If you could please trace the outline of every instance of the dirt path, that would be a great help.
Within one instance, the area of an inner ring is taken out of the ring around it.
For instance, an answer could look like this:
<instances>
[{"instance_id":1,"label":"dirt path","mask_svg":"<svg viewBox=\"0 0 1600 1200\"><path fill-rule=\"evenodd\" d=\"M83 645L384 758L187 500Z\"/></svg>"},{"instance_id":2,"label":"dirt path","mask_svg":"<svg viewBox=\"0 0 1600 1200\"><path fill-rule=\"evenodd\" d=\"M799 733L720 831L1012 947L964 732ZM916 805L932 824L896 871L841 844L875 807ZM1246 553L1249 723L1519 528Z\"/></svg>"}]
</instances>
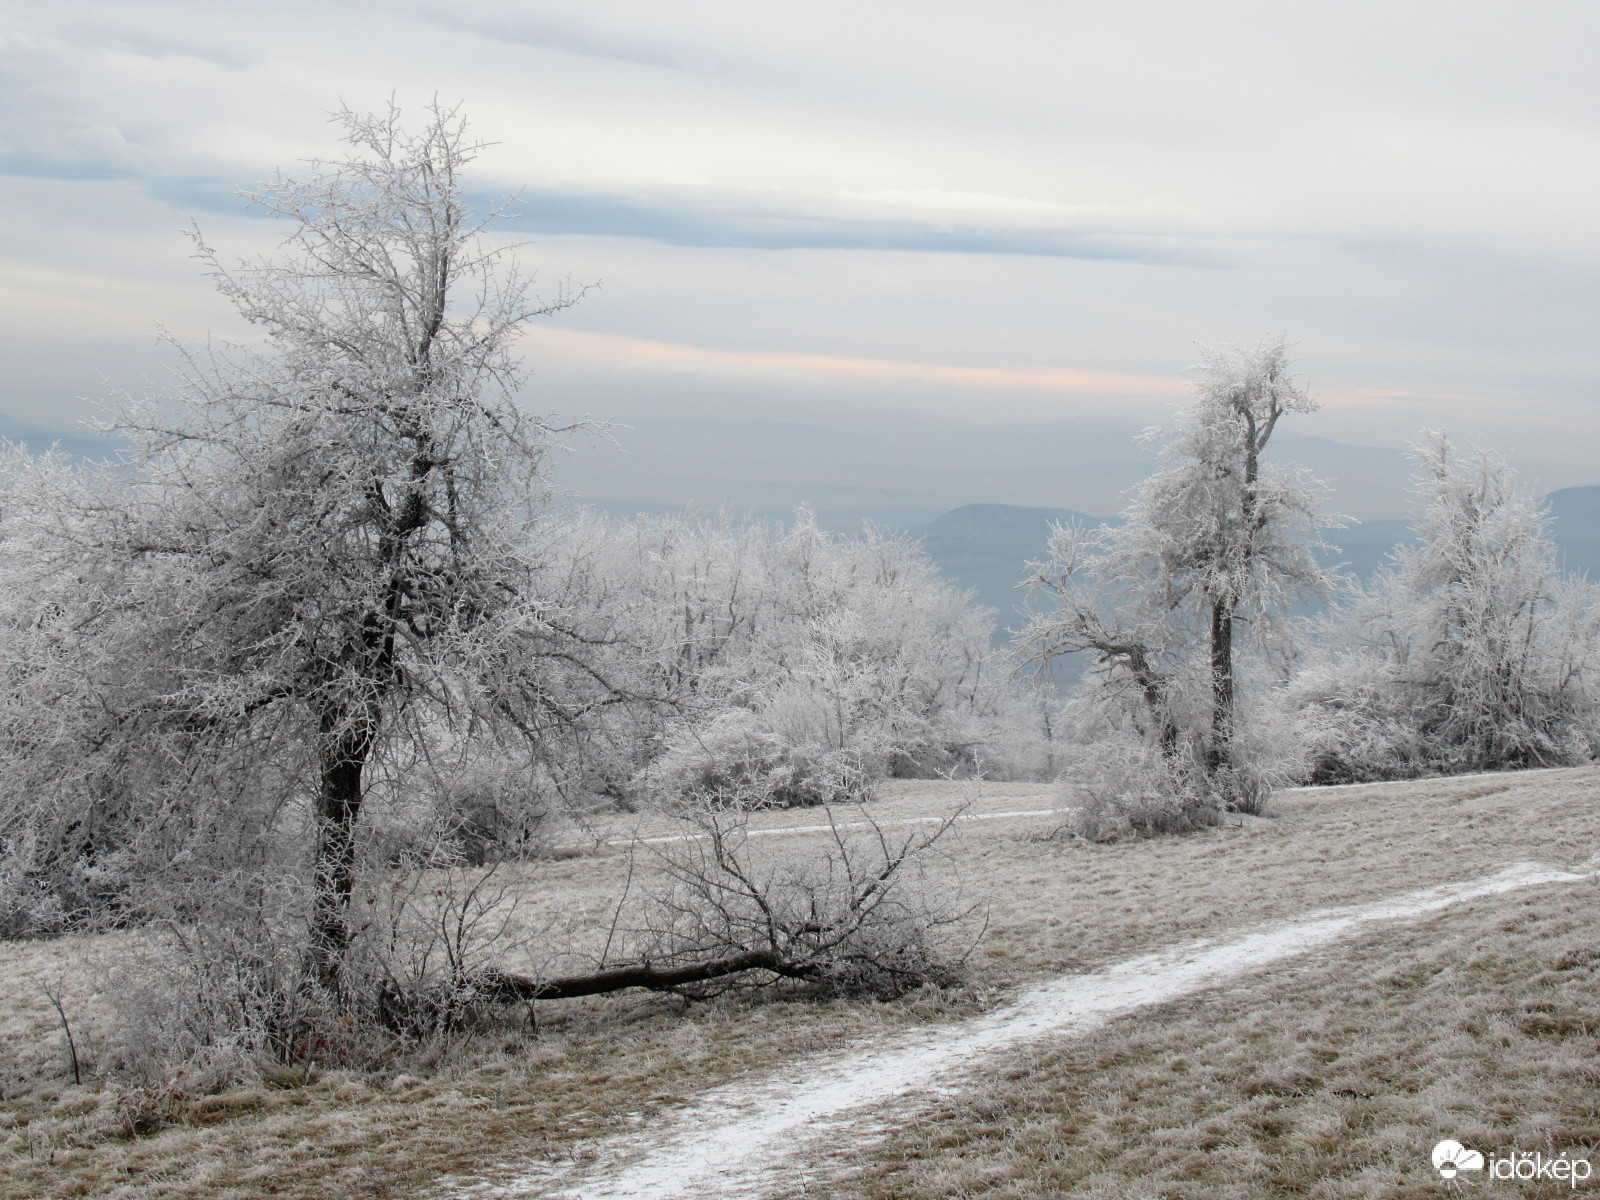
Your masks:
<instances>
[{"instance_id":1,"label":"dirt path","mask_svg":"<svg viewBox=\"0 0 1600 1200\"><path fill-rule=\"evenodd\" d=\"M579 1200L759 1196L780 1176L792 1183L792 1158L843 1133L845 1127L869 1115L871 1107L913 1092L951 1089L988 1055L1047 1037L1080 1033L1145 1006L1162 1003L1355 936L1376 922L1414 920L1461 902L1543 884L1579 882L1593 876L1592 868L1579 874L1538 864L1520 864L1479 880L1424 889L1379 902L1319 912L1224 939L1198 941L1131 959L1098 973L1065 977L1024 990L1012 1004L954 1027L946 1026L799 1062L763 1081L714 1090L660 1129L603 1140L583 1162L534 1164L511 1181L453 1190L453 1197L559 1196ZM1600 855L1585 867L1600 866Z\"/></svg>"}]
</instances>

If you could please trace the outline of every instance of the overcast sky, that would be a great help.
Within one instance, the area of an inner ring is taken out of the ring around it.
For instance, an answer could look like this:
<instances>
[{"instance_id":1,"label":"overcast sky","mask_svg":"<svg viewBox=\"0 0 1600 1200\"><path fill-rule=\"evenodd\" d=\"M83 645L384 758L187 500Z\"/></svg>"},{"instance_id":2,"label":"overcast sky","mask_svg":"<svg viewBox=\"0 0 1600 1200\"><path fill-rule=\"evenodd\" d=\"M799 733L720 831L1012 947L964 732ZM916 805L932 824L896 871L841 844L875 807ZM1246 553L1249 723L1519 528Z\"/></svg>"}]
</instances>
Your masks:
<instances>
[{"instance_id":1,"label":"overcast sky","mask_svg":"<svg viewBox=\"0 0 1600 1200\"><path fill-rule=\"evenodd\" d=\"M1600 462L1600 4L1419 3L1256 4L622 3L78 3L55 0L0 11L0 354L0 410L38 423L71 424L74 396L159 377L155 322L188 340L237 329L195 268L178 228L196 218L214 243L247 251L268 244L269 222L242 213L233 192L313 155L336 153L330 109L461 100L478 134L496 143L474 167L482 196L524 188L515 231L544 280L604 281L601 289L530 337L538 408L600 416L711 415L829 422L884 409L982 422L1157 418L1182 395L1196 342L1246 342L1284 331L1325 410L1297 429L1370 445L1402 445L1422 426L1443 424L1499 442L1525 458Z\"/></svg>"}]
</instances>

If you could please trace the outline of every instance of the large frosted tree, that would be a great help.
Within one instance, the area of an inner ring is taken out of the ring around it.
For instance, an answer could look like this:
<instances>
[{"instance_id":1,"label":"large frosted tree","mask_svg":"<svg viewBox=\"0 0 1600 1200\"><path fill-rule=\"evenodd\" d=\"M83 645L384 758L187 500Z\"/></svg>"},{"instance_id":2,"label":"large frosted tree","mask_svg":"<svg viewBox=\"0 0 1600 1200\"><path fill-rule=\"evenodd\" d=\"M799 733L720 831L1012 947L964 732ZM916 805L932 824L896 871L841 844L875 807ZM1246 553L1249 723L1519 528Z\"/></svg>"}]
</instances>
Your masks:
<instances>
[{"instance_id":1,"label":"large frosted tree","mask_svg":"<svg viewBox=\"0 0 1600 1200\"><path fill-rule=\"evenodd\" d=\"M1414 448L1420 508L1412 542L1396 547L1389 564L1365 584L1354 583L1324 623L1325 645L1305 666L1294 686L1319 757L1318 775L1330 781L1587 762L1600 744L1600 710L1594 676L1600 640L1600 592L1588 581L1561 571L1547 513L1506 462L1490 450L1461 454L1442 432L1433 432Z\"/></svg>"},{"instance_id":2,"label":"large frosted tree","mask_svg":"<svg viewBox=\"0 0 1600 1200\"><path fill-rule=\"evenodd\" d=\"M1207 718L1203 733L1206 764L1213 774L1231 765L1236 703L1237 627L1242 620L1264 628L1280 618L1293 595L1325 593L1329 583L1313 552L1320 530L1331 523L1319 510L1319 487L1304 471L1279 465L1266 455L1270 440L1283 416L1314 411L1317 405L1293 376L1285 342L1274 339L1249 350L1227 348L1207 351L1194 400L1168 428L1148 435L1162 440L1157 471L1141 484L1121 523L1089 533L1069 527L1054 530L1048 561L1039 563L1029 583L1050 602L1023 634L1023 652L1041 665L1063 654L1088 651L1098 663L1102 683L1124 687L1142 711L1147 730L1165 751L1175 752L1182 732L1177 690L1181 678L1203 677ZM1197 649L1204 658L1199 671L1192 670Z\"/></svg>"},{"instance_id":3,"label":"large frosted tree","mask_svg":"<svg viewBox=\"0 0 1600 1200\"><path fill-rule=\"evenodd\" d=\"M412 131L396 112L339 115L350 153L249 197L287 228L275 255L230 266L196 233L197 255L256 336L246 345L180 352L179 385L167 394L112 402L106 424L134 447L124 468L91 476L39 468L6 515L15 578L68 598L32 621L32 628L60 628L52 643L77 679L91 643L105 674L118 674L122 712L103 734L133 740L117 762L140 762L202 810L201 792L225 790L223 754L260 783L270 777L309 801L315 830L307 967L324 985L338 987L363 804L376 763L397 744L417 744L453 722L501 722L537 739L608 695L579 639L541 588L541 527L555 427L513 403L526 378L515 352L527 322L573 302L565 291L545 301L466 208L461 173L476 151L458 114L436 108ZM96 702L80 687L68 697L87 712Z\"/></svg>"}]
</instances>

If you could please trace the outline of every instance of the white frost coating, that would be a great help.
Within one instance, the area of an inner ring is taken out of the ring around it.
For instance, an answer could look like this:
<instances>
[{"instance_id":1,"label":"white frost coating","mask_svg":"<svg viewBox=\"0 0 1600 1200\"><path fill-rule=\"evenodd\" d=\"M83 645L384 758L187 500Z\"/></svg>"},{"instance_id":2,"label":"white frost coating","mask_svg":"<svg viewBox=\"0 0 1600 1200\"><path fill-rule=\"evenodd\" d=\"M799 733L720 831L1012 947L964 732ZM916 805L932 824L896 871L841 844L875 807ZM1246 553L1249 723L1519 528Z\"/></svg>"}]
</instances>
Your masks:
<instances>
[{"instance_id":1,"label":"white frost coating","mask_svg":"<svg viewBox=\"0 0 1600 1200\"><path fill-rule=\"evenodd\" d=\"M641 1200L759 1194L764 1178L802 1145L838 1129L838 1119L914 1091L948 1087L972 1060L1054 1035L1081 1033L1144 1006L1161 1003L1336 942L1374 922L1415 919L1457 903L1545 883L1578 882L1594 875L1523 863L1480 880L1425 889L1373 904L1323 911L1224 941L1198 941L1128 960L1099 973L1064 977L1023 991L1012 1004L959 1025L924 1031L797 1063L764 1080L716 1089L648 1141L636 1134L598 1142L592 1176L551 1193L546 1190L574 1168L546 1163L505 1184L476 1186L454 1195L514 1197L544 1194L579 1200L626 1197Z\"/></svg>"},{"instance_id":2,"label":"white frost coating","mask_svg":"<svg viewBox=\"0 0 1600 1200\"><path fill-rule=\"evenodd\" d=\"M795 826L777 826L744 830L745 836L752 838L868 829L927 824L937 824L950 820L957 822L988 821L1065 815L1074 810L1067 808L1052 808L984 813L964 813L951 818L940 816L918 817ZM692 833L641 837L620 837L605 840L599 844L609 847L662 844L704 840L705 834ZM582 850L594 845L593 841L570 843L553 848L559 850Z\"/></svg>"},{"instance_id":3,"label":"white frost coating","mask_svg":"<svg viewBox=\"0 0 1600 1200\"><path fill-rule=\"evenodd\" d=\"M746 829L746 837L757 837L882 828L922 824L939 824L946 821L963 822L1064 815L1071 809L1043 809L973 814L960 814L952 818L940 816L889 819L878 821L861 821ZM703 840L704 834L676 835L614 839L603 843L608 846L620 846L632 844L655 844Z\"/></svg>"}]
</instances>

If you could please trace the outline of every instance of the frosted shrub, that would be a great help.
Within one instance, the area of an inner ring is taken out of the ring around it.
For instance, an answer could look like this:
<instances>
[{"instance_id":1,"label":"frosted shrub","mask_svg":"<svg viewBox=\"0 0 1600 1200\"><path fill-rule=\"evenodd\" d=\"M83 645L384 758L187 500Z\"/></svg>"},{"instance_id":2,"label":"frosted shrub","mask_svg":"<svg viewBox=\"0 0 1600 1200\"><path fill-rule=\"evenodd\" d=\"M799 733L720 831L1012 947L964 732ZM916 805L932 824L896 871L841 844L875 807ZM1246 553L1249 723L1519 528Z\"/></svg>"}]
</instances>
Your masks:
<instances>
[{"instance_id":1,"label":"frosted shrub","mask_svg":"<svg viewBox=\"0 0 1600 1200\"><path fill-rule=\"evenodd\" d=\"M1095 841L1187 831L1215 824L1223 813L1264 814L1274 790L1305 780L1310 770L1310 754L1301 737L1303 720L1271 664L1257 653L1241 657L1237 670L1244 687L1236 713L1231 761L1220 767L1208 761L1202 738L1181 732L1162 740L1150 726L1146 706L1128 693L1124 676L1098 671L1086 678L1058 716L1061 744L1057 750L1064 807L1073 809L1069 830ZM1163 702L1173 729L1193 729L1209 698L1209 681L1202 669L1176 670L1168 680Z\"/></svg>"},{"instance_id":2,"label":"frosted shrub","mask_svg":"<svg viewBox=\"0 0 1600 1200\"><path fill-rule=\"evenodd\" d=\"M524 881L503 864L471 868L446 849L361 872L355 890L344 985L338 994L323 986L308 965L303 942L313 899L309 888L276 872L236 873L190 882L185 905L148 914L146 922L108 961L106 991L116 1015L115 1040L123 1071L156 1075L177 1066L244 1077L283 1064L363 1065L391 1051L396 1040L415 1043L498 1019L502 1006L483 995L476 982L527 950L532 931L519 910Z\"/></svg>"},{"instance_id":3,"label":"frosted shrub","mask_svg":"<svg viewBox=\"0 0 1600 1200\"><path fill-rule=\"evenodd\" d=\"M859 538L831 537L804 509L786 532L682 517L602 525L604 592L638 658L626 666L637 702L608 713L605 738L591 743L590 776L626 794L719 795L763 803L808 804L862 796L876 778L974 770L1004 728L1003 677L990 668L990 618L943 581L915 544L869 530Z\"/></svg>"},{"instance_id":4,"label":"frosted shrub","mask_svg":"<svg viewBox=\"0 0 1600 1200\"><path fill-rule=\"evenodd\" d=\"M1428 772L1429 764L1422 724L1416 711L1417 694L1401 680L1392 665L1376 654L1314 652L1290 686L1290 703L1298 709L1298 741L1310 755L1309 781L1324 785L1370 780L1408 778Z\"/></svg>"},{"instance_id":5,"label":"frosted shrub","mask_svg":"<svg viewBox=\"0 0 1600 1200\"><path fill-rule=\"evenodd\" d=\"M1231 781L1217 790L1230 801L1224 805L1230 811L1261 815L1275 790L1305 783L1313 776L1317 744L1296 703L1292 688L1283 678L1287 668L1255 653L1243 657L1238 670L1244 689L1238 711Z\"/></svg>"},{"instance_id":6,"label":"frosted shrub","mask_svg":"<svg viewBox=\"0 0 1600 1200\"><path fill-rule=\"evenodd\" d=\"M21 849L7 846L0 857L0 938L55 937L67 931L74 922L69 898L74 890L68 880L59 877L49 880L29 876L23 865L31 856Z\"/></svg>"},{"instance_id":7,"label":"frosted shrub","mask_svg":"<svg viewBox=\"0 0 1600 1200\"><path fill-rule=\"evenodd\" d=\"M670 745L665 754L647 770L643 778L659 794L678 797L704 797L754 806L792 807L855 801L870 795L868 768L858 750L830 747L819 739L796 739L767 720L774 714L733 708L718 714L692 735Z\"/></svg>"},{"instance_id":8,"label":"frosted shrub","mask_svg":"<svg viewBox=\"0 0 1600 1200\"><path fill-rule=\"evenodd\" d=\"M421 859L441 853L475 866L537 856L546 842L546 819L558 798L548 766L519 739L463 738L449 728L440 728L427 741L426 753L380 764L369 789L368 827L361 846L366 859L374 863Z\"/></svg>"},{"instance_id":9,"label":"frosted shrub","mask_svg":"<svg viewBox=\"0 0 1600 1200\"><path fill-rule=\"evenodd\" d=\"M969 739L970 771L973 776L994 780L1050 781L1059 773L1060 700L1052 691L1031 686L1009 686L995 689L990 710L972 722L973 729Z\"/></svg>"},{"instance_id":10,"label":"frosted shrub","mask_svg":"<svg viewBox=\"0 0 1600 1200\"><path fill-rule=\"evenodd\" d=\"M1220 809L1206 786L1205 774L1192 754L1168 755L1133 736L1108 736L1068 750L1068 762L1059 779L1061 802L1070 812L1067 829L1078 836L1098 842L1185 832L1217 823Z\"/></svg>"},{"instance_id":11,"label":"frosted shrub","mask_svg":"<svg viewBox=\"0 0 1600 1200\"><path fill-rule=\"evenodd\" d=\"M1317 751L1316 778L1326 782L1585 762L1600 748L1600 700L1593 681L1600 644L1600 593L1558 570L1546 516L1503 461L1485 450L1463 460L1438 433L1417 448L1418 490L1426 508L1416 527L1417 545L1397 548L1390 566L1366 586L1353 586L1323 624L1324 646L1307 664L1293 686Z\"/></svg>"},{"instance_id":12,"label":"frosted shrub","mask_svg":"<svg viewBox=\"0 0 1600 1200\"><path fill-rule=\"evenodd\" d=\"M159 1072L181 1064L212 1072L250 1073L262 1062L288 1061L312 1039L318 1040L322 1063L346 1056L347 1048L325 1044L339 1026L337 1001L305 976L304 934L309 908L309 889L280 876L239 872L188 883L181 909L157 896L158 907L147 913L143 927L109 963L106 991L116 1016L115 1038L125 1070Z\"/></svg>"}]
</instances>

